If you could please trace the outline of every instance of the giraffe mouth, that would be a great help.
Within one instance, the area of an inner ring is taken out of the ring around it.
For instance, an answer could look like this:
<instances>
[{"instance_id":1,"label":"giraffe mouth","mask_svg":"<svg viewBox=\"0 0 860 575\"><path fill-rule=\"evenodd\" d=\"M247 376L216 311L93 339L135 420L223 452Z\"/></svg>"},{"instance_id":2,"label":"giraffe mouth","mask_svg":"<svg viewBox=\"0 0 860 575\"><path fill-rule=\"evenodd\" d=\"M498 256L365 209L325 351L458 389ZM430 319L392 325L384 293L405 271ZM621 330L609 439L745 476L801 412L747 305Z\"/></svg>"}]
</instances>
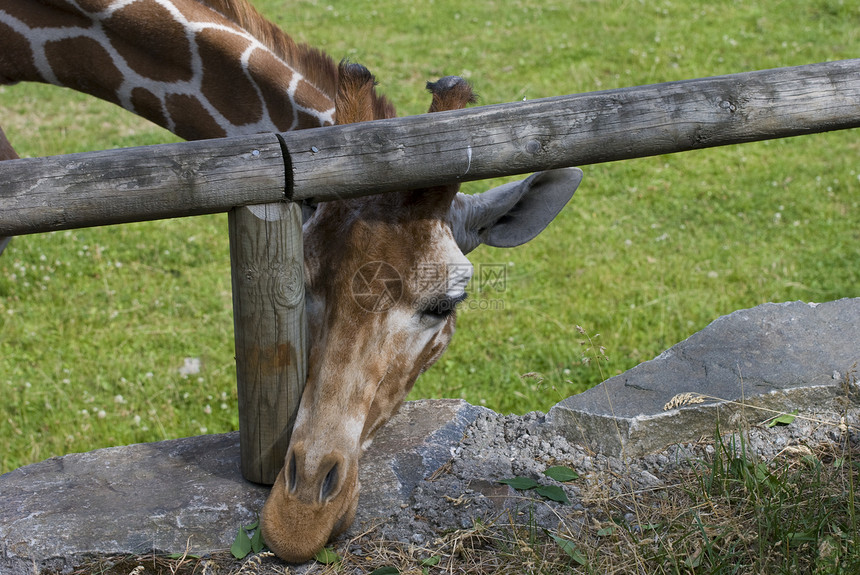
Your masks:
<instances>
[{"instance_id":1,"label":"giraffe mouth","mask_svg":"<svg viewBox=\"0 0 860 575\"><path fill-rule=\"evenodd\" d=\"M357 473L349 471L356 469L357 465L348 465L342 485L336 485L331 472L344 473L337 463L323 477L318 488L300 489L301 479L295 481L290 477L292 465L288 465L281 471L261 512L260 521L264 542L277 556L290 563L302 563L311 559L327 543L347 530L353 522L358 505L359 485ZM310 491L315 491L311 497L307 496Z\"/></svg>"}]
</instances>

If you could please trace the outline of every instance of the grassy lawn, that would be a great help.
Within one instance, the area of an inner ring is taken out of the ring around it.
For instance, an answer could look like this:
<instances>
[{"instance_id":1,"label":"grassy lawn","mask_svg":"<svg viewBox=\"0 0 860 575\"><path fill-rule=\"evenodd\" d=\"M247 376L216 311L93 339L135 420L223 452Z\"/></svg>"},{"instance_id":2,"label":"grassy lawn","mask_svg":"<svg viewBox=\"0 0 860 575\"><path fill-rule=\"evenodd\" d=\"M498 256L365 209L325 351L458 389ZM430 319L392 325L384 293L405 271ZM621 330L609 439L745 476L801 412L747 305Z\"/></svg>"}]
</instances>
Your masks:
<instances>
[{"instance_id":1,"label":"grassy lawn","mask_svg":"<svg viewBox=\"0 0 860 575\"><path fill-rule=\"evenodd\" d=\"M770 301L823 301L860 295L860 143L856 130L585 167L586 178L573 201L538 240L515 250L477 249L470 257L477 266L501 263L505 271L503 287L475 294L460 315L457 335L445 357L419 380L411 397L461 397L503 412L537 411L651 358L724 314ZM226 215L70 231L16 239L0 259L0 439L0 473L54 455L112 445L234 430L237 423ZM402 115L422 113L430 103L423 83L451 73L465 76L488 104L857 57L860 53L860 8L855 2L832 0L650 2L529 0L471 2L382 0L373 3L257 0L254 4L296 38L369 66ZM23 157L176 141L172 135L109 105L51 86L0 87L0 124ZM500 182L468 184L464 191L478 191ZM199 369L182 370L187 358L199 359ZM591 336L594 346L584 345L578 326ZM609 361L587 361L604 352Z\"/></svg>"}]
</instances>

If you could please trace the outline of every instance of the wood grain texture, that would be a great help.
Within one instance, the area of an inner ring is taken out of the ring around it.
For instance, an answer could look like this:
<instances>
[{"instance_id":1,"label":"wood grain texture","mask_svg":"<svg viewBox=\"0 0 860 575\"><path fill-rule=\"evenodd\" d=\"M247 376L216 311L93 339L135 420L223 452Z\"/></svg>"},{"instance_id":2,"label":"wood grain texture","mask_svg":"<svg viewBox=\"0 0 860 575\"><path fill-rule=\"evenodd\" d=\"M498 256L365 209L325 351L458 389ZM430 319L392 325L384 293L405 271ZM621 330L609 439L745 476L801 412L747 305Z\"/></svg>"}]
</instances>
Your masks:
<instances>
[{"instance_id":1,"label":"wood grain texture","mask_svg":"<svg viewBox=\"0 0 860 575\"><path fill-rule=\"evenodd\" d=\"M282 149L274 133L237 138L208 140L38 158L13 160L0 163L0 235L16 235L65 229L224 212L236 206L284 200L285 172Z\"/></svg>"},{"instance_id":2,"label":"wood grain texture","mask_svg":"<svg viewBox=\"0 0 860 575\"><path fill-rule=\"evenodd\" d=\"M301 209L297 203L281 203L241 207L228 212L234 309L234 331L236 352L242 476L253 482L272 484L283 465L293 424L306 377L307 326L305 317Z\"/></svg>"},{"instance_id":3,"label":"wood grain texture","mask_svg":"<svg viewBox=\"0 0 860 575\"><path fill-rule=\"evenodd\" d=\"M577 166L834 130L860 127L860 59L644 86L356 124L282 133L291 169L285 171L282 150L275 135L261 135L44 158L0 162L0 236L227 211L234 206L280 201L286 183L288 199L322 201L570 166Z\"/></svg>"},{"instance_id":4,"label":"wood grain texture","mask_svg":"<svg viewBox=\"0 0 860 575\"><path fill-rule=\"evenodd\" d=\"M569 166L576 166L826 131L860 127L860 59L605 91L493 106L284 134L294 170L290 195L295 201L310 198L323 201L388 191L503 176Z\"/></svg>"}]
</instances>

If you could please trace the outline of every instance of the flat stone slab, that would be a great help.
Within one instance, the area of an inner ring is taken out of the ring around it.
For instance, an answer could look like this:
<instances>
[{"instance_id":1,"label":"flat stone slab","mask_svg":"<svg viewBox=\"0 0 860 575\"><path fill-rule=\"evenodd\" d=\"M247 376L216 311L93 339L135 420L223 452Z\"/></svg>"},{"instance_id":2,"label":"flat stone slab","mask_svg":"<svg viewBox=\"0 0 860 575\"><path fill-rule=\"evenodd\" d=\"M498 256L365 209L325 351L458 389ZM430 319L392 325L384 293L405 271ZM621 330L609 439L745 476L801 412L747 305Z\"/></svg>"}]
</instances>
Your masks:
<instances>
[{"instance_id":1,"label":"flat stone slab","mask_svg":"<svg viewBox=\"0 0 860 575\"><path fill-rule=\"evenodd\" d=\"M401 506L408 503L416 487L425 479L449 462L455 449L459 446L467 428L482 414L497 415L489 409L472 405L462 400L445 399L407 402L380 432L369 450L362 459L360 470L361 492L356 519L352 527L345 533L347 537L358 535L373 523L383 521L401 510Z\"/></svg>"},{"instance_id":2,"label":"flat stone slab","mask_svg":"<svg viewBox=\"0 0 860 575\"><path fill-rule=\"evenodd\" d=\"M549 410L548 421L570 440L587 445L594 451L614 456L638 456L678 442L686 442L713 435L719 422L723 431L735 430L739 421L760 422L773 417L775 413L823 407L838 396L844 396L844 386L851 371L860 365L860 297L819 304L802 303L764 304L752 309L737 311L716 320L707 327L659 356L580 394L565 399ZM704 402L663 410L675 397L687 393L703 396Z\"/></svg>"},{"instance_id":3,"label":"flat stone slab","mask_svg":"<svg viewBox=\"0 0 860 575\"><path fill-rule=\"evenodd\" d=\"M425 539L437 527L424 525L418 516L450 522L457 511L460 523L472 519L479 510L491 514L507 507L512 493L495 480L517 474L539 477L548 460L583 462L594 459L580 443L603 455L635 456L714 434L718 421L724 431L732 431L740 418L763 422L776 412L825 410L835 399L857 394L854 370L860 362L860 298L820 304L767 304L726 316L657 357L582 394L560 402L547 413L504 417L460 400L426 400L407 403L382 430L361 463L362 490L356 521L345 537L352 537L383 521L400 536L422 527ZM0 476L0 575L31 575L41 569L72 567L88 555L170 553L189 551L199 555L228 549L239 526L253 523L270 489L241 479L237 432L121 447L49 459ZM700 394L706 401L664 410L664 406L681 393ZM456 506L462 495L473 507ZM435 481L423 481L445 466Z\"/></svg>"},{"instance_id":4,"label":"flat stone slab","mask_svg":"<svg viewBox=\"0 0 860 575\"><path fill-rule=\"evenodd\" d=\"M188 542L194 551L228 548L239 524L253 522L267 495L268 488L243 481L240 474L238 432L111 448L53 458L15 470L0 477L0 573L33 573L33 566L61 568L80 555L124 553L137 554L149 551L182 552Z\"/></svg>"},{"instance_id":5,"label":"flat stone slab","mask_svg":"<svg viewBox=\"0 0 860 575\"><path fill-rule=\"evenodd\" d=\"M0 572L4 575L33 575L34 567L61 569L88 555L113 554L182 553L188 544L192 553L201 554L229 549L239 525L253 524L270 488L248 482L241 477L238 432L111 448L47 459L0 476ZM410 496L416 484L450 459L451 450L458 445L466 427L487 409L475 407L461 400L427 400L407 403L380 433L376 441L362 459L361 473L362 491L354 531L364 522L391 514Z\"/></svg>"}]
</instances>

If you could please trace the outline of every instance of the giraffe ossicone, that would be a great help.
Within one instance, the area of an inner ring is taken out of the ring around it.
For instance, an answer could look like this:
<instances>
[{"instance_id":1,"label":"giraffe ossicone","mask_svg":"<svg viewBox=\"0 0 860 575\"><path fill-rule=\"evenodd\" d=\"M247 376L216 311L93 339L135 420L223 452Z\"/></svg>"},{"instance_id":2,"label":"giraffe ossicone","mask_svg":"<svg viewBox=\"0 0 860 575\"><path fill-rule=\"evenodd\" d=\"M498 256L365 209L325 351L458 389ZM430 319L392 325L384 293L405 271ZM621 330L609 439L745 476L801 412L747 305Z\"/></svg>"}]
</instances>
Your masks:
<instances>
[{"instance_id":1,"label":"giraffe ossicone","mask_svg":"<svg viewBox=\"0 0 860 575\"><path fill-rule=\"evenodd\" d=\"M359 460L377 433L401 405L416 380L445 350L454 332L456 306L465 299L473 268L466 255L482 243L507 248L532 240L561 211L581 181L582 171L572 168L545 172L475 195L463 195L455 184L306 206L303 229L306 309L309 323L308 377L283 467L260 516L265 543L282 559L303 562L352 524L359 501ZM318 50L297 44L243 0L5 0L0 6L0 83L33 81L59 84L112 101L188 139L278 131L394 117L394 108L376 92L374 76L358 64L335 63ZM461 108L475 100L471 87L461 78L449 76L427 86L431 94L430 113ZM422 270L433 270L432 282Z\"/></svg>"}]
</instances>

